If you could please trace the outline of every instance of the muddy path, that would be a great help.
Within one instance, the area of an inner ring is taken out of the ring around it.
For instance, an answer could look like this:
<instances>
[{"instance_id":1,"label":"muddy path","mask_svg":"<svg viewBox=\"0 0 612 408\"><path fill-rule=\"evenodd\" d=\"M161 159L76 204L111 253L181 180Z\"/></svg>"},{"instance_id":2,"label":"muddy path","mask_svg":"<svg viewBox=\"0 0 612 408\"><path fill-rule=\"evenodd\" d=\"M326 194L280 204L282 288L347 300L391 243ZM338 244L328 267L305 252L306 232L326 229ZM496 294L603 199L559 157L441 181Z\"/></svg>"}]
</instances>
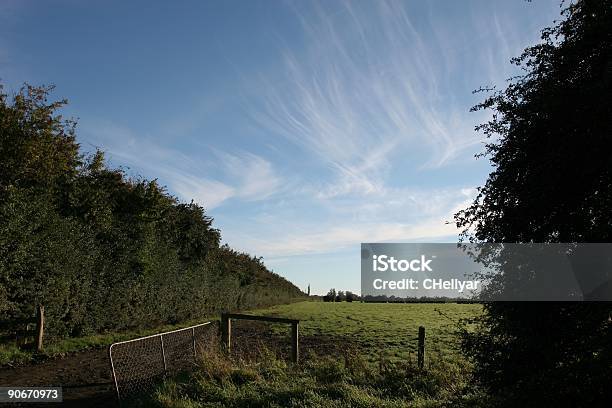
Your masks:
<instances>
[{"instance_id":1,"label":"muddy path","mask_svg":"<svg viewBox=\"0 0 612 408\"><path fill-rule=\"evenodd\" d=\"M52 406L57 407L61 406L72 407L112 407L117 406L115 399L114 389L110 367L107 348L93 349L72 353L62 357L48 359L34 364L15 367L6 367L0 368L0 386L62 386L64 403L42 404L26 404L22 406ZM15 407L20 405L14 404L7 404L7 406Z\"/></svg>"}]
</instances>

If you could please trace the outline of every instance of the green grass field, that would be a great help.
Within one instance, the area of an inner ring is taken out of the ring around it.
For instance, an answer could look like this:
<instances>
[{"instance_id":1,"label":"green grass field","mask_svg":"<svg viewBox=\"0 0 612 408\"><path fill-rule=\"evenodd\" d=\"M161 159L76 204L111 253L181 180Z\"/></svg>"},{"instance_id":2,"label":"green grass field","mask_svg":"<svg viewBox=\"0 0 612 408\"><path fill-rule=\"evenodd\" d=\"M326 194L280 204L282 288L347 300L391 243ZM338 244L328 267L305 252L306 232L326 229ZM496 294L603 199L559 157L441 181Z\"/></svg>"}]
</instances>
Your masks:
<instances>
[{"instance_id":1,"label":"green grass field","mask_svg":"<svg viewBox=\"0 0 612 408\"><path fill-rule=\"evenodd\" d=\"M200 407L393 407L486 407L486 399L471 383L471 365L459 353L458 323L463 319L473 317L481 312L481 306L470 304L412 304L328 303L307 301L251 311L252 314L300 319L300 351L305 357L296 365L275 353L274 347L282 343L271 342L258 349L252 339L258 336L269 339L286 337L288 332L286 325L264 323L250 329L243 337L237 336L232 341L237 346L242 342L257 353L254 359L244 359L234 352L230 357L219 352L202 355L199 369L164 382L150 398L134 401L133 407L191 408ZM426 363L423 370L415 363L418 326L426 326ZM325 344L332 342L336 347L326 350ZM233 323L238 334L240 321Z\"/></svg>"},{"instance_id":2,"label":"green grass field","mask_svg":"<svg viewBox=\"0 0 612 408\"><path fill-rule=\"evenodd\" d=\"M331 303L312 301L299 302L251 311L246 313L300 319L300 335L321 339L317 342L338 342L341 338L358 347L369 361L378 361L381 356L392 359L414 358L416 351L418 327L422 325L426 327L427 355L434 353L454 359L460 358L456 333L456 323L462 319L474 316L480 312L482 306L475 304L399 304L347 302ZM66 339L48 344L42 357L51 357L88 348L106 346L114 342L188 326L200 322L194 321L176 325L170 325L154 329L94 335L86 337ZM33 358L33 353L21 350L13 345L0 345L0 366L9 363L17 364L29 361ZM288 330L284 325L270 325L274 332L284 335Z\"/></svg>"},{"instance_id":3,"label":"green grass field","mask_svg":"<svg viewBox=\"0 0 612 408\"><path fill-rule=\"evenodd\" d=\"M483 394L471 384L471 365L460 353L458 332L460 321L480 314L482 306L474 304L361 303L355 302L328 303L313 301L300 302L244 312L251 314L300 319L300 352L302 357L298 365L290 363L286 353L289 341L287 325L262 323L240 327L242 321L233 322L232 352L229 356L215 348L202 353L199 366L193 371L166 380L153 395L141 397L125 406L178 408L213 407L323 407L349 406L354 407L423 407L454 406L465 407L486 406ZM145 332L125 332L65 340L48 346L45 355L51 356L75 350L104 345L126 338L149 334ZM420 369L416 363L418 326L426 327L425 369ZM251 353L248 358L240 354L240 345ZM155 330L156 332L177 328L169 326ZM6 353L13 361L19 359Z\"/></svg>"},{"instance_id":4,"label":"green grass field","mask_svg":"<svg viewBox=\"0 0 612 408\"><path fill-rule=\"evenodd\" d=\"M453 359L460 358L457 333L458 325L462 319L474 317L481 312L481 304L428 303L372 303L348 302L330 303L307 301L252 311L253 314L300 319L300 336L326 336L344 338L357 345L362 353L366 354L369 360L378 360L382 356L393 359L414 358L417 347L418 326L426 327L426 348L429 354L434 353L445 358ZM275 331L286 331L284 327L276 325Z\"/></svg>"}]
</instances>

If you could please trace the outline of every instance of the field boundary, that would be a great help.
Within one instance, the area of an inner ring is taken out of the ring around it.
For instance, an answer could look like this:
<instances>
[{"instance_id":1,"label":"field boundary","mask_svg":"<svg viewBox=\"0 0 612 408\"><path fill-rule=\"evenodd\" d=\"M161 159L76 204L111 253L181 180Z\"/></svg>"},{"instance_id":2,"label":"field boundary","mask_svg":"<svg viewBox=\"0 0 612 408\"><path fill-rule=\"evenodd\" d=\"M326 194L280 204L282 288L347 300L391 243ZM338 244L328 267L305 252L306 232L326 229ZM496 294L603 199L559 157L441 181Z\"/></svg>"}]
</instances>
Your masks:
<instances>
[{"instance_id":1,"label":"field boundary","mask_svg":"<svg viewBox=\"0 0 612 408\"><path fill-rule=\"evenodd\" d=\"M118 401L150 389L155 383L173 373L195 365L198 352L198 342L203 347L210 333L209 328L214 326L212 321L202 323L183 328L114 343L109 346L108 353L113 382Z\"/></svg>"},{"instance_id":2,"label":"field boundary","mask_svg":"<svg viewBox=\"0 0 612 408\"><path fill-rule=\"evenodd\" d=\"M231 350L231 319L240 320L265 321L263 322L290 324L291 326L291 358L293 363L298 363L299 357L299 319L294 319L270 316L251 315L247 314L229 313L222 313L221 318L221 338L224 349L228 352Z\"/></svg>"}]
</instances>

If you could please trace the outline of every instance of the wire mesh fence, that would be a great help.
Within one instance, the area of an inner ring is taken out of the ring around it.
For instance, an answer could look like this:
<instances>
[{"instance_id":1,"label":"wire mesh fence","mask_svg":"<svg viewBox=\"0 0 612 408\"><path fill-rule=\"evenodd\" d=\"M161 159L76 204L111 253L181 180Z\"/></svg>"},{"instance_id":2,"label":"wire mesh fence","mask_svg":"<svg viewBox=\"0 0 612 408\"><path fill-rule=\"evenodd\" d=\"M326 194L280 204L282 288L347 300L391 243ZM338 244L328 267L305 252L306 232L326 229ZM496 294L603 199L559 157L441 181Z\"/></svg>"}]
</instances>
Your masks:
<instances>
[{"instance_id":1,"label":"wire mesh fence","mask_svg":"<svg viewBox=\"0 0 612 408\"><path fill-rule=\"evenodd\" d=\"M231 325L230 348L220 348L219 322L210 322L178 330L113 344L109 350L117 394L120 401L150 392L158 382L165 377L192 368L202 355L221 350L229 351L226 358L256 361L263 356L275 355L279 359L290 361L292 356L291 326L285 323L234 319ZM453 328L426 327L423 338L423 349L419 354L419 327L411 327L396 333L391 337L372 336L367 329L360 328L355 332L340 335L306 331L299 339L300 361L306 361L320 357L342 359L346 362L358 357L373 363L400 362L429 367L439 361L454 358L459 351Z\"/></svg>"},{"instance_id":2,"label":"wire mesh fence","mask_svg":"<svg viewBox=\"0 0 612 408\"><path fill-rule=\"evenodd\" d=\"M201 324L181 329L112 344L109 349L109 355L115 388L119 401L149 392L153 389L156 384L165 377L188 369L194 366L197 361L197 357L204 350L216 343L217 329L215 322L207 322Z\"/></svg>"}]
</instances>

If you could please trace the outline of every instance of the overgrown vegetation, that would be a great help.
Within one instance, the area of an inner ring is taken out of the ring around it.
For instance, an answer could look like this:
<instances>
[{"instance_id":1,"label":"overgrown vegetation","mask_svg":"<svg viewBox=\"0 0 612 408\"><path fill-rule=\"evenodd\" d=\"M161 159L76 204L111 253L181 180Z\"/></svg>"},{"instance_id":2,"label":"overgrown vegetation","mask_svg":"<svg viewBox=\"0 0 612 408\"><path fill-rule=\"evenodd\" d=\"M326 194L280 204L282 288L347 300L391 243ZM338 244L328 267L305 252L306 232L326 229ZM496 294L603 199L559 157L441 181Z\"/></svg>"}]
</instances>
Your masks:
<instances>
[{"instance_id":1,"label":"overgrown vegetation","mask_svg":"<svg viewBox=\"0 0 612 408\"><path fill-rule=\"evenodd\" d=\"M342 406L359 407L404 407L408 405L418 407L449 406L484 406L482 396L469 387L470 376L466 367L434 359L421 371L412 361L392 362L384 359L372 364L363 359L359 353L350 353L343 356L308 356L303 363L296 365L277 359L275 355L264 348L254 360L229 359L219 353L211 352L203 356L199 368L192 375L184 375L166 382L158 388L152 398L134 402L134 406L153 406L170 408L207 407L334 407Z\"/></svg>"},{"instance_id":2,"label":"overgrown vegetation","mask_svg":"<svg viewBox=\"0 0 612 408\"><path fill-rule=\"evenodd\" d=\"M495 92L476 108L493 110L492 120L479 127L491 140L484 151L495 167L473 204L456 215L457 226L465 229L464 238L477 242L610 242L612 238L612 151L610 147L612 132L612 68L612 2L608 0L583 0L570 3L564 13L564 19L555 26L543 31L541 43L527 49L514 62L524 70L524 74L512 80L505 90ZM609 302L553 303L486 303L477 332L466 334L463 350L474 359L476 378L506 406L607 406L612 400L610 381L612 377L612 307ZM612 289L609 285L598 289L600 298L609 298ZM509 279L521 279L516 273Z\"/></svg>"},{"instance_id":3,"label":"overgrown vegetation","mask_svg":"<svg viewBox=\"0 0 612 408\"><path fill-rule=\"evenodd\" d=\"M0 89L0 320L7 321L33 316L36 305L45 304L47 336L55 339L90 335L100 332L143 328L180 322L224 310L243 309L283 302L302 295L294 285L268 270L260 259L220 245L220 232L212 226L212 220L197 203L181 203L155 181L127 177L122 170L108 167L101 151L89 156L80 153L76 137L76 122L62 118L57 112L66 102L48 102L50 87L25 86L11 98Z\"/></svg>"}]
</instances>

